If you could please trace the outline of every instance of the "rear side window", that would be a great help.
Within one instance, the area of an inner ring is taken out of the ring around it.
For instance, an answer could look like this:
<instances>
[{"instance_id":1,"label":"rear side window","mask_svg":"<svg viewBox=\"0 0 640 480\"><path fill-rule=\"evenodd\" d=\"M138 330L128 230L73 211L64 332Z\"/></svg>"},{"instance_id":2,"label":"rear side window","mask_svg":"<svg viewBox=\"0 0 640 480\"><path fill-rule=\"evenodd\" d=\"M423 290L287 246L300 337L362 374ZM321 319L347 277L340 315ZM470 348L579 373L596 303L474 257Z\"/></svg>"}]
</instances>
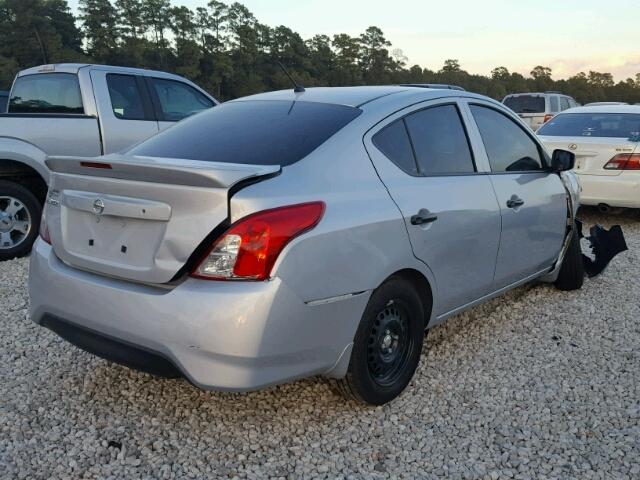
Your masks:
<instances>
[{"instance_id":1,"label":"rear side window","mask_svg":"<svg viewBox=\"0 0 640 480\"><path fill-rule=\"evenodd\" d=\"M61 73L47 73L18 77L13 88L9 104L9 113L69 114L84 114L84 110L77 76L73 74Z\"/></svg>"},{"instance_id":2,"label":"rear side window","mask_svg":"<svg viewBox=\"0 0 640 480\"><path fill-rule=\"evenodd\" d=\"M411 175L418 175L418 168L413 153L411 144L404 121L405 120L401 119L392 123L374 135L372 139L375 146L388 158L402 170Z\"/></svg>"},{"instance_id":3,"label":"rear side window","mask_svg":"<svg viewBox=\"0 0 640 480\"><path fill-rule=\"evenodd\" d=\"M8 100L8 96L5 94L0 94L0 113L5 113L6 111Z\"/></svg>"},{"instance_id":4,"label":"rear side window","mask_svg":"<svg viewBox=\"0 0 640 480\"><path fill-rule=\"evenodd\" d=\"M113 112L116 118L127 120L145 120L146 116L141 93L135 76L131 75L112 74L108 74L106 78Z\"/></svg>"},{"instance_id":5,"label":"rear side window","mask_svg":"<svg viewBox=\"0 0 640 480\"><path fill-rule=\"evenodd\" d=\"M520 114L523 113L545 113L545 99L543 96L535 95L520 95L514 96L506 97L503 103L516 113Z\"/></svg>"},{"instance_id":6,"label":"rear side window","mask_svg":"<svg viewBox=\"0 0 640 480\"><path fill-rule=\"evenodd\" d=\"M302 159L361 114L361 110L348 106L300 101L237 101L223 104L185 120L131 149L129 153L135 155L229 163L288 166Z\"/></svg>"},{"instance_id":7,"label":"rear side window","mask_svg":"<svg viewBox=\"0 0 640 480\"><path fill-rule=\"evenodd\" d=\"M471 173L475 171L473 160L465 131L457 109L454 105L444 105L423 110L407 116L405 120L414 149L420 173L426 176L430 175Z\"/></svg>"},{"instance_id":8,"label":"rear side window","mask_svg":"<svg viewBox=\"0 0 640 480\"><path fill-rule=\"evenodd\" d=\"M471 105L470 108L481 135L490 164L492 172L517 172L542 170L543 166L540 150L537 145L525 131L512 120L505 115L493 109L477 105Z\"/></svg>"},{"instance_id":9,"label":"rear side window","mask_svg":"<svg viewBox=\"0 0 640 480\"><path fill-rule=\"evenodd\" d=\"M563 111L570 108L570 106L569 101L567 97L561 97L560 100L561 111Z\"/></svg>"},{"instance_id":10,"label":"rear side window","mask_svg":"<svg viewBox=\"0 0 640 480\"><path fill-rule=\"evenodd\" d=\"M555 117L541 128L538 132L539 135L577 137L575 136L594 137L629 138L640 133L640 114L589 113L566 113Z\"/></svg>"},{"instance_id":11,"label":"rear side window","mask_svg":"<svg viewBox=\"0 0 640 480\"><path fill-rule=\"evenodd\" d=\"M149 80L157 97L164 121L178 121L194 114L213 107L214 103L204 95L190 86L184 83L176 81L153 78Z\"/></svg>"}]
</instances>

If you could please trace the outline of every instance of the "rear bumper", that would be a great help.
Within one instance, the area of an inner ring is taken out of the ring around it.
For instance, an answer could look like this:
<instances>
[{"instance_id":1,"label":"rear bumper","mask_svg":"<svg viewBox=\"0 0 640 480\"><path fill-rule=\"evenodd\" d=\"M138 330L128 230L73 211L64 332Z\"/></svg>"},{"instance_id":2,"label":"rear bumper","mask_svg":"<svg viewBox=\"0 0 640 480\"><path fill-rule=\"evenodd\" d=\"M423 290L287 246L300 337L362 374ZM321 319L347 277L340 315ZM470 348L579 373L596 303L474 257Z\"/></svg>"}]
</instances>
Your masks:
<instances>
[{"instance_id":1,"label":"rear bumper","mask_svg":"<svg viewBox=\"0 0 640 480\"><path fill-rule=\"evenodd\" d=\"M183 375L199 388L235 391L247 391L316 374L341 375L336 366L344 363L341 359L349 353L356 329L369 296L369 292L328 303L316 302L312 305L305 303L285 284L277 278L267 282L214 282L189 279L172 289L156 288L108 278L71 268L57 258L49 245L38 239L31 256L29 288L31 297L30 314L34 322L46 326L81 348L105 358L153 373L168 376Z\"/></svg>"},{"instance_id":2,"label":"rear bumper","mask_svg":"<svg viewBox=\"0 0 640 480\"><path fill-rule=\"evenodd\" d=\"M585 175L576 175L582 188L580 199L581 204L588 205L595 205L604 204L615 207L640 208L640 174L624 172L619 175L613 176Z\"/></svg>"}]
</instances>

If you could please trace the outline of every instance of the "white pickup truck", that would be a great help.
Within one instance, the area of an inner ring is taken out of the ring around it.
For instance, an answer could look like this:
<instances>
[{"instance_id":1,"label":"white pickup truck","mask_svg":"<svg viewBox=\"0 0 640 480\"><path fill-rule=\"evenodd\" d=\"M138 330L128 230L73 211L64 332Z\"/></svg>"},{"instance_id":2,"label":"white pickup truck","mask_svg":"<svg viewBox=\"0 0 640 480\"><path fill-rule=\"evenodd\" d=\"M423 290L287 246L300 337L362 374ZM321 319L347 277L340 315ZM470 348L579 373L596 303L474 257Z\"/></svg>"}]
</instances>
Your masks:
<instances>
[{"instance_id":1,"label":"white pickup truck","mask_svg":"<svg viewBox=\"0 0 640 480\"><path fill-rule=\"evenodd\" d=\"M123 150L151 136L190 115L217 105L218 101L187 79L168 73L129 68L83 64L57 64L37 67L22 71L16 76L10 93L6 113L0 113L0 261L28 254L36 237L50 173L43 162L48 155L98 156Z\"/></svg>"}]
</instances>

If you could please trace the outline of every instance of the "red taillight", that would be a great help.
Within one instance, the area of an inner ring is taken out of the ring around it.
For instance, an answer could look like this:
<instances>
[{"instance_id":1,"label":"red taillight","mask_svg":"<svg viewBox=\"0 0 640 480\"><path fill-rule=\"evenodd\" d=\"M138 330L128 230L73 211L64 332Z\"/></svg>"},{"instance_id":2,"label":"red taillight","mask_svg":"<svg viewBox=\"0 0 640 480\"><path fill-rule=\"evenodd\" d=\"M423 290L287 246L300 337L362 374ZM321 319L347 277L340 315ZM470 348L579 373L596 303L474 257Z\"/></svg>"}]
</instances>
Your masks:
<instances>
[{"instance_id":1,"label":"red taillight","mask_svg":"<svg viewBox=\"0 0 640 480\"><path fill-rule=\"evenodd\" d=\"M604 167L604 169L611 170L640 170L640 154L618 154L611 159Z\"/></svg>"},{"instance_id":2,"label":"red taillight","mask_svg":"<svg viewBox=\"0 0 640 480\"><path fill-rule=\"evenodd\" d=\"M214 244L190 276L212 280L264 280L269 278L273 266L284 247L294 238L315 227L323 216L325 206L323 202L314 202L283 207L256 213L248 216L235 223Z\"/></svg>"},{"instance_id":3,"label":"red taillight","mask_svg":"<svg viewBox=\"0 0 640 480\"><path fill-rule=\"evenodd\" d=\"M41 220L39 230L39 234L41 239L50 245L51 245L51 241L49 232L44 211L43 212L41 218Z\"/></svg>"},{"instance_id":4,"label":"red taillight","mask_svg":"<svg viewBox=\"0 0 640 480\"><path fill-rule=\"evenodd\" d=\"M555 116L551 114L547 114L544 116L543 123L546 123L552 119Z\"/></svg>"}]
</instances>

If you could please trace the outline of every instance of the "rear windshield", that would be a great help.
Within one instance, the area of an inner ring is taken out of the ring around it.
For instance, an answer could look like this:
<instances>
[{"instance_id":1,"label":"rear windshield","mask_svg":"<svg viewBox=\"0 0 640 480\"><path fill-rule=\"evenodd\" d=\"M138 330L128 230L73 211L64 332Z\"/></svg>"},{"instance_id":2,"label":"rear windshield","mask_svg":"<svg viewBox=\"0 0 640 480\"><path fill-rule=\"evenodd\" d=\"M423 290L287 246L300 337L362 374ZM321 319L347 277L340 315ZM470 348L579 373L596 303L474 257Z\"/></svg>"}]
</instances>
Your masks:
<instances>
[{"instance_id":1,"label":"rear windshield","mask_svg":"<svg viewBox=\"0 0 640 480\"><path fill-rule=\"evenodd\" d=\"M131 155L163 157L230 163L288 166L305 157L361 113L357 108L339 105L296 101L238 101L224 104L191 117L160 134L140 144L129 151Z\"/></svg>"},{"instance_id":2,"label":"rear windshield","mask_svg":"<svg viewBox=\"0 0 640 480\"><path fill-rule=\"evenodd\" d=\"M24 76L17 78L13 87L9 104L9 113L69 114L83 114L84 110L77 75L65 73L49 73Z\"/></svg>"},{"instance_id":3,"label":"rear windshield","mask_svg":"<svg viewBox=\"0 0 640 480\"><path fill-rule=\"evenodd\" d=\"M537 132L539 135L556 136L586 136L599 137L628 138L640 134L640 114L589 113L567 113L558 115L546 124Z\"/></svg>"},{"instance_id":4,"label":"rear windshield","mask_svg":"<svg viewBox=\"0 0 640 480\"><path fill-rule=\"evenodd\" d=\"M506 97L503 103L516 113L545 113L545 98L541 96L525 95L514 96Z\"/></svg>"}]
</instances>

